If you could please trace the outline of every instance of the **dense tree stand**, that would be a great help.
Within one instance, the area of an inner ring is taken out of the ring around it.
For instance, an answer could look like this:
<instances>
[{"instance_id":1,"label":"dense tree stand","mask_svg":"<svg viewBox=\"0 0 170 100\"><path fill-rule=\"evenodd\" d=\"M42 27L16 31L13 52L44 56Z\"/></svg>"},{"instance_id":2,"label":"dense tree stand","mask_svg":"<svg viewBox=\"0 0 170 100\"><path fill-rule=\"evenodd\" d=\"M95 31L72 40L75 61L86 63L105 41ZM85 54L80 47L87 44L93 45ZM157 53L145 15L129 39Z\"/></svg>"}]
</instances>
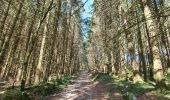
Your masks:
<instances>
[{"instance_id":1,"label":"dense tree stand","mask_svg":"<svg viewBox=\"0 0 170 100\"><path fill-rule=\"evenodd\" d=\"M145 97L152 95L154 99L164 98L170 99L170 26L170 0L0 0L0 99L9 100L36 100L37 96L40 100L46 97L49 99L75 99L79 100L84 99L94 99L98 100L114 98L115 99L132 99ZM80 74L79 78L72 85L71 81L73 77L71 77L78 73ZM91 77L89 78L90 73L96 80L91 82ZM102 80L106 80L108 82L102 82ZM54 97L49 95L55 94ZM84 71L80 73L83 69Z\"/></svg>"}]
</instances>

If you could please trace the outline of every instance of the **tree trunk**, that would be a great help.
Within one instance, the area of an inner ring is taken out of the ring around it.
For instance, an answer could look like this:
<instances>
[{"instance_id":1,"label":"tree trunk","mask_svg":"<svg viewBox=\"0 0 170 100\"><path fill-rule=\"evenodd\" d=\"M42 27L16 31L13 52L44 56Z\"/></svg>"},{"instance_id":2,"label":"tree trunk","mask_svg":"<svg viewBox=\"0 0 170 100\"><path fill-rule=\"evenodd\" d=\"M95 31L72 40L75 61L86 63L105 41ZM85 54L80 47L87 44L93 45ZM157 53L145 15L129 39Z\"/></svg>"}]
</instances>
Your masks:
<instances>
[{"instance_id":1,"label":"tree trunk","mask_svg":"<svg viewBox=\"0 0 170 100\"><path fill-rule=\"evenodd\" d=\"M154 77L155 81L159 82L162 81L163 77L162 65L161 61L160 56L158 45L158 42L156 38L157 33L154 21L152 17L153 16L149 7L148 2L145 1L145 0L141 1L143 2L144 8L144 13L146 20L147 27L150 37L151 49L153 53L153 61Z\"/></svg>"},{"instance_id":2,"label":"tree trunk","mask_svg":"<svg viewBox=\"0 0 170 100\"><path fill-rule=\"evenodd\" d=\"M57 8L55 14L56 17L54 19L54 34L53 32L54 36L52 38L52 42L51 47L49 53L49 59L52 59L54 51L54 49L57 37L58 37L58 32L57 34L58 30L58 27L59 23L58 23L60 16L61 5L62 1L61 0L57 0ZM46 82L48 80L51 68L51 62L53 61L49 60L48 64L47 62L47 67L46 67L43 81Z\"/></svg>"},{"instance_id":3,"label":"tree trunk","mask_svg":"<svg viewBox=\"0 0 170 100\"><path fill-rule=\"evenodd\" d=\"M6 51L9 45L9 43L13 34L13 33L15 29L16 24L19 18L20 14L22 10L23 5L25 0L22 0L19 6L19 8L16 15L14 19L14 22L13 22L11 27L7 38L6 38L4 43L3 44L2 48L0 52L0 65L4 64L3 63L3 61L5 57ZM1 73L1 69L0 67L0 71Z\"/></svg>"},{"instance_id":4,"label":"tree trunk","mask_svg":"<svg viewBox=\"0 0 170 100\"><path fill-rule=\"evenodd\" d=\"M38 60L38 63L36 71L35 79L35 83L37 84L42 80L40 79L43 75L43 68L42 70L43 67L42 66L44 53L44 49L46 40L46 36L48 35L46 35L48 31L47 30L48 23L49 17L50 14L48 12L47 16L44 28L43 37L42 38L40 52Z\"/></svg>"}]
</instances>

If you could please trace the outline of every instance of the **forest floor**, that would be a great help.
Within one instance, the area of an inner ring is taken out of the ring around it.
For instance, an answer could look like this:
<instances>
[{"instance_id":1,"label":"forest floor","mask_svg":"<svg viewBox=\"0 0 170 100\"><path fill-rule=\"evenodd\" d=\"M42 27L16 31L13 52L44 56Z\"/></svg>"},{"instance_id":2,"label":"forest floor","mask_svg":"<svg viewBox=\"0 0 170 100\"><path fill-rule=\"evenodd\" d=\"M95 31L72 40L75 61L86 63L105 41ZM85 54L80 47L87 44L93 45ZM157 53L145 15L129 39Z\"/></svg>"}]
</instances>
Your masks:
<instances>
[{"instance_id":1,"label":"forest floor","mask_svg":"<svg viewBox=\"0 0 170 100\"><path fill-rule=\"evenodd\" d=\"M46 97L47 100L108 100L109 98L108 94L109 88L108 84L107 84L104 82L93 81L90 77L87 71L83 71L80 75L79 78L76 79L73 84L69 85L61 92L57 94L56 94Z\"/></svg>"},{"instance_id":2,"label":"forest floor","mask_svg":"<svg viewBox=\"0 0 170 100\"><path fill-rule=\"evenodd\" d=\"M1 96L9 86L11 86L12 83L6 82L8 81L0 80L0 98Z\"/></svg>"},{"instance_id":3,"label":"forest floor","mask_svg":"<svg viewBox=\"0 0 170 100\"><path fill-rule=\"evenodd\" d=\"M69 82L62 80L59 81L62 82L66 82L67 85L64 86L63 89L59 89L59 87L56 87L57 91L54 91L50 93L50 91L55 90L53 84L50 85L49 83L38 87L34 87L28 91L24 91L28 94L32 92L37 91L38 92L32 93L35 94L32 99L27 99L30 100L42 100L40 99L47 100L170 100L170 91L160 91L159 89L155 89L155 87L148 83L133 83L132 81L128 81L122 80L118 77L113 75L110 75L102 73L89 74L87 70L83 71L81 71L78 76L75 77L77 78L72 78ZM3 87L5 83L1 83L0 90L4 91L5 88ZM10 95L13 95L15 91L10 91ZM44 93L44 96L40 95L38 91L42 92L43 95ZM170 78L167 78L167 82L170 82ZM13 100L11 99L5 99L8 100ZM13 99L16 100L21 100L19 99ZM9 91L7 93L9 96ZM167 85L170 87L170 84Z\"/></svg>"},{"instance_id":4,"label":"forest floor","mask_svg":"<svg viewBox=\"0 0 170 100\"><path fill-rule=\"evenodd\" d=\"M76 80L74 80L73 84L67 86L64 90L59 93L54 94L46 97L45 100L170 100L170 98L165 97L168 96L170 96L169 91L163 91L162 93L154 88L154 87L146 83L138 84L134 84L130 82L124 81L121 80L115 77L111 77L110 75L104 74L100 74L92 76L86 71L83 71L80 75ZM165 93L163 94L162 94L163 92Z\"/></svg>"}]
</instances>

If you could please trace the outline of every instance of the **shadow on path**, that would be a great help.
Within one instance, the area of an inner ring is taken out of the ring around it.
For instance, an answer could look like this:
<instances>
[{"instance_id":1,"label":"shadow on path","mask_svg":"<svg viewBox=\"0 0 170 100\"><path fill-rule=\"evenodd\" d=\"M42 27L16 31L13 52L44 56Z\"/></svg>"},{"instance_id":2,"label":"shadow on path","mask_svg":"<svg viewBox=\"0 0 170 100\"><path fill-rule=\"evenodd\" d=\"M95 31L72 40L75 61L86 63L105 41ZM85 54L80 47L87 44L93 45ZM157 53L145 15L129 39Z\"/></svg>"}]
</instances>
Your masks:
<instances>
[{"instance_id":1,"label":"shadow on path","mask_svg":"<svg viewBox=\"0 0 170 100\"><path fill-rule=\"evenodd\" d=\"M87 71L83 71L80 76L77 80L75 80L74 84L70 85L68 85L68 87L64 89L61 93L52 95L47 97L46 96L46 100L108 100L108 96L107 93L109 88L108 88L109 86L103 83L95 82L94 82L90 79Z\"/></svg>"}]
</instances>

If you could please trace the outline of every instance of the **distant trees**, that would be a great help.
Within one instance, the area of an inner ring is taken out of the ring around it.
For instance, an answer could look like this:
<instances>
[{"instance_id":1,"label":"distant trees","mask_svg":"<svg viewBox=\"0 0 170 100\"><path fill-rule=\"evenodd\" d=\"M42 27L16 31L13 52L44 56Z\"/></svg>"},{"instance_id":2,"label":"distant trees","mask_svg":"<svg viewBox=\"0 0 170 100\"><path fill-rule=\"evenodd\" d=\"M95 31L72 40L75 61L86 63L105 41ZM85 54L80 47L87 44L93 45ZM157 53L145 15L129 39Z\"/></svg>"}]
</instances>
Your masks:
<instances>
[{"instance_id":1,"label":"distant trees","mask_svg":"<svg viewBox=\"0 0 170 100\"><path fill-rule=\"evenodd\" d=\"M93 72L102 72L115 74L122 78L127 80L132 78L134 82L138 82L150 80L154 80L158 85L163 81L165 74L170 75L170 25L169 12L170 6L168 0L106 0L94 0L94 10L93 17L91 21L88 39L88 43L84 42L83 41L81 20L80 9L83 5L81 0L1 0L0 5L0 75L1 79L8 80L12 79L17 85L21 85L21 90L24 90L26 85L37 84L54 79L61 78L65 75L69 75L77 71L82 68L82 64L86 64L88 61L89 70Z\"/></svg>"},{"instance_id":2,"label":"distant trees","mask_svg":"<svg viewBox=\"0 0 170 100\"><path fill-rule=\"evenodd\" d=\"M103 69L106 68L106 72L116 74L125 79L133 78L133 82L147 81L148 79L153 80L158 84L164 79L165 73L169 73L169 31L168 25L169 17L168 13L169 5L166 5L168 1L160 0L109 0L106 2L103 0L94 0L94 10L93 19L91 23L91 28L89 32L89 39L88 56L90 69L93 71L103 72ZM133 75L129 77L129 73L133 73Z\"/></svg>"},{"instance_id":3,"label":"distant trees","mask_svg":"<svg viewBox=\"0 0 170 100\"><path fill-rule=\"evenodd\" d=\"M9 80L11 78L16 81L17 85L21 85L21 90L24 90L25 86L31 84L38 84L41 82L45 82L49 80L60 78L64 75L72 74L73 72L78 70L81 62L79 58L81 49L82 41L80 41L81 35L81 26L80 9L76 9L82 7L81 1L77 0L60 0L23 0L19 1L15 0L2 0L0 3L0 35L0 67L1 79Z\"/></svg>"}]
</instances>

